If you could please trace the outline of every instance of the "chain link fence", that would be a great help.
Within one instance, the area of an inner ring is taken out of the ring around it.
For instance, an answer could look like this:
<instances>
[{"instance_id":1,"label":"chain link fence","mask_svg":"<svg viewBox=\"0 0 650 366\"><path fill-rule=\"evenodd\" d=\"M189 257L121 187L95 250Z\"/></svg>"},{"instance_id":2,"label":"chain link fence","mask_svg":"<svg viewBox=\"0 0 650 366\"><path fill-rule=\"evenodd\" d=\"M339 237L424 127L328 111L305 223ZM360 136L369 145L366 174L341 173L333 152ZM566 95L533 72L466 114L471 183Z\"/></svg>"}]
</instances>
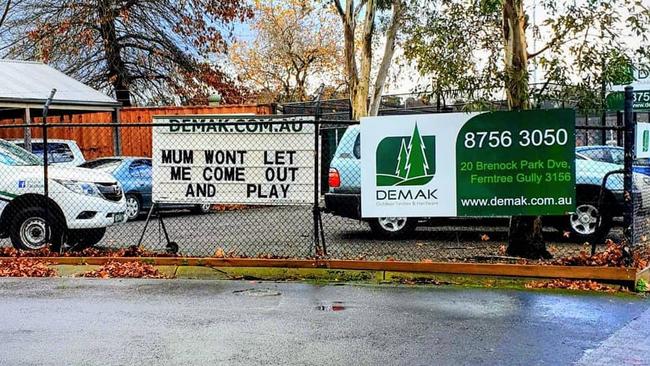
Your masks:
<instances>
[{"instance_id":1,"label":"chain link fence","mask_svg":"<svg viewBox=\"0 0 650 366\"><path fill-rule=\"evenodd\" d=\"M31 149L38 158L46 154L51 164L46 171L40 159L24 152L23 134L27 126L0 126L0 207L2 214L0 246L34 250L47 242L77 249L93 246L101 248L118 249L138 245L153 252L166 252L169 241L177 243L181 255L258 258L311 258L318 257L342 259L474 262L518 262L507 254L509 217L471 218L385 218L366 220L360 216L360 139L358 122L325 116L317 123L310 117L297 117L311 132L297 136L288 144L301 146L285 165L272 164L276 176L269 179L266 167L255 165L243 173L236 168L245 159L265 159L265 151L281 149L282 140L273 140L286 122L269 119L263 132L268 138L246 141L247 137L230 140L229 146L214 146L214 169L208 172L197 170L190 174L207 174L223 184L218 185L219 202L211 202L208 196L200 201L154 203L154 168L152 162L152 124L55 124L47 126L49 136L54 136L45 149L42 142L42 127L31 126ZM548 250L555 259L591 254L605 250L608 239L618 243L625 241L624 216L627 201L624 189L625 133L622 113L608 115L582 116L576 120L576 212L559 217L543 217L544 235ZM647 250L650 237L650 162L638 160L634 164L633 252ZM96 134L115 132L131 137L121 142L122 157L107 151L93 159L78 164L83 153L98 155L94 143ZM247 193L267 196L263 203L248 201L228 189L241 180L241 173L260 186ZM201 133L194 130L193 134L177 135L179 147L184 143L180 139L201 139ZM289 189L296 200L287 206L283 189ZM180 157L179 165L196 166ZM638 113L638 121L646 121L649 115ZM231 133L238 133L238 124L233 122ZM226 128L218 123L207 124L216 128Z\"/></svg>"},{"instance_id":2,"label":"chain link fence","mask_svg":"<svg viewBox=\"0 0 650 366\"><path fill-rule=\"evenodd\" d=\"M647 268L650 264L650 223L650 159L646 158L636 158L632 163L632 169L635 175L633 195L631 196L632 202L631 206L632 210L630 221L630 232L632 247L632 258L637 267L642 268ZM632 118L632 122L635 127L637 123L650 123L650 112L639 112L637 113L631 113L628 118ZM649 142L647 136L642 136L640 140L642 144L644 144L643 149L647 150ZM635 145L640 139L635 138Z\"/></svg>"}]
</instances>

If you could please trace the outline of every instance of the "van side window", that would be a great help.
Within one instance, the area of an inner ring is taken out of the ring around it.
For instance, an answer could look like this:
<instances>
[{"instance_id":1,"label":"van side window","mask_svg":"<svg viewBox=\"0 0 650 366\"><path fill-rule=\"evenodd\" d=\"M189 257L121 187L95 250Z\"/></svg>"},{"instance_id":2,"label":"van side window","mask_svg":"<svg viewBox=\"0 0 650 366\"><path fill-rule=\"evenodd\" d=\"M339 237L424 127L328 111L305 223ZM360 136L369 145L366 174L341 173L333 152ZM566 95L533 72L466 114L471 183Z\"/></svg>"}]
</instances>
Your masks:
<instances>
[{"instance_id":1,"label":"van side window","mask_svg":"<svg viewBox=\"0 0 650 366\"><path fill-rule=\"evenodd\" d=\"M353 148L353 154L356 159L360 159L361 158L360 151L360 133L359 133L356 138Z\"/></svg>"},{"instance_id":2,"label":"van side window","mask_svg":"<svg viewBox=\"0 0 650 366\"><path fill-rule=\"evenodd\" d=\"M51 142L53 143L48 142L48 158L50 163L63 163L70 162L74 160L74 155L69 145L63 143ZM41 142L32 143L32 153L42 157L44 153L44 144Z\"/></svg>"}]
</instances>

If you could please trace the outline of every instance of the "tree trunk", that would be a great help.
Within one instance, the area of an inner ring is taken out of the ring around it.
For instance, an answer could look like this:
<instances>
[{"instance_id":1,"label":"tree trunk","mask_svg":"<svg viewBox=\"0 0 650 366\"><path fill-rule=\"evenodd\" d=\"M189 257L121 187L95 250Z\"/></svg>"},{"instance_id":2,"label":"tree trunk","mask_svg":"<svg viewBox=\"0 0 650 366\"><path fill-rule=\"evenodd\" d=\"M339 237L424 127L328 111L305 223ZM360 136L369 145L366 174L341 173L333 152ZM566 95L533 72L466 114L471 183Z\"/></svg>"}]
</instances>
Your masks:
<instances>
[{"instance_id":1,"label":"tree trunk","mask_svg":"<svg viewBox=\"0 0 650 366\"><path fill-rule=\"evenodd\" d=\"M542 233L542 221L540 216L514 216L510 218L509 239L508 247L506 251L507 255L535 259L548 259L553 257L547 250Z\"/></svg>"},{"instance_id":2,"label":"tree trunk","mask_svg":"<svg viewBox=\"0 0 650 366\"><path fill-rule=\"evenodd\" d=\"M116 98L124 106L131 106L131 97L128 73L126 69L126 66L121 54L121 46L117 40L117 35L115 25L115 19L116 15L113 8L113 0L103 0L98 8L100 21L100 31L103 43L108 70L107 76L115 91Z\"/></svg>"},{"instance_id":3,"label":"tree trunk","mask_svg":"<svg viewBox=\"0 0 650 366\"><path fill-rule=\"evenodd\" d=\"M374 116L378 115L383 90L388 74L395 48L395 44L397 33L401 25L404 6L401 0L393 0L392 5L392 15L390 24L386 34L386 42L383 57L379 68L374 86L373 94L370 101L369 115Z\"/></svg>"},{"instance_id":4,"label":"tree trunk","mask_svg":"<svg viewBox=\"0 0 650 366\"><path fill-rule=\"evenodd\" d=\"M351 95L352 101L353 119L357 120L368 115L368 102L370 87L370 75L372 64L372 41L374 30L374 23L376 8L376 0L367 0L365 7L365 14L363 30L361 42L360 67L357 84Z\"/></svg>"},{"instance_id":5,"label":"tree trunk","mask_svg":"<svg viewBox=\"0 0 650 366\"><path fill-rule=\"evenodd\" d=\"M355 35L354 2L353 0L346 0L344 9L337 0L336 5L338 6L344 32L344 48L345 72L348 79L349 96L351 104L353 118L355 118L355 102L357 98L358 77L357 70L356 54Z\"/></svg>"},{"instance_id":6,"label":"tree trunk","mask_svg":"<svg viewBox=\"0 0 650 366\"><path fill-rule=\"evenodd\" d=\"M528 71L528 57L526 35L527 21L523 6L523 0L504 0L503 5L503 33L505 53L505 86L508 103L511 110L521 110L529 108ZM553 257L546 249L542 233L542 222L541 217L529 216L511 216L509 231L509 241L507 251L509 255L536 259Z\"/></svg>"},{"instance_id":7,"label":"tree trunk","mask_svg":"<svg viewBox=\"0 0 650 366\"><path fill-rule=\"evenodd\" d=\"M355 35L356 25L354 0L346 0L344 8L341 4L339 0L335 0L335 5L343 23L344 33L344 49L345 67L346 75L348 79L350 99L352 111L352 119L358 119L368 115L368 103L370 80L370 75L372 60L372 40L374 29L374 23L376 8L376 0L368 0L365 2L364 23L360 46L362 51L359 56L360 64L360 69L357 68L356 42Z\"/></svg>"},{"instance_id":8,"label":"tree trunk","mask_svg":"<svg viewBox=\"0 0 650 366\"><path fill-rule=\"evenodd\" d=\"M505 0L503 4L503 32L505 52L505 84L506 94L510 109L515 110L528 109L529 103L528 80L528 57L526 35L527 22L523 7L523 0Z\"/></svg>"}]
</instances>

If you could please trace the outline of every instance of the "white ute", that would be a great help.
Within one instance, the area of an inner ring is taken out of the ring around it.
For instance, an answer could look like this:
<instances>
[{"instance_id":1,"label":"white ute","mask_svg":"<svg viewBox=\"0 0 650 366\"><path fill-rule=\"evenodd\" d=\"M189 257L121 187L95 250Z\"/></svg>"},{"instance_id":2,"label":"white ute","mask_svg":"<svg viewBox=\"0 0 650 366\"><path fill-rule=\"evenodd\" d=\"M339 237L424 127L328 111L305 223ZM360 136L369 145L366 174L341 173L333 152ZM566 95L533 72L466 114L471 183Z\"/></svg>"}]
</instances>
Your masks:
<instances>
[{"instance_id":1,"label":"white ute","mask_svg":"<svg viewBox=\"0 0 650 366\"><path fill-rule=\"evenodd\" d=\"M9 237L14 247L20 249L33 250L42 248L50 244L59 246L64 243L79 248L91 247L102 239L108 226L125 221L126 202L120 184L109 174L94 170L81 168L54 166L48 167L49 199L44 196L43 162L40 158L9 142L0 139L0 238ZM46 238L46 226L50 226L50 237Z\"/></svg>"}]
</instances>

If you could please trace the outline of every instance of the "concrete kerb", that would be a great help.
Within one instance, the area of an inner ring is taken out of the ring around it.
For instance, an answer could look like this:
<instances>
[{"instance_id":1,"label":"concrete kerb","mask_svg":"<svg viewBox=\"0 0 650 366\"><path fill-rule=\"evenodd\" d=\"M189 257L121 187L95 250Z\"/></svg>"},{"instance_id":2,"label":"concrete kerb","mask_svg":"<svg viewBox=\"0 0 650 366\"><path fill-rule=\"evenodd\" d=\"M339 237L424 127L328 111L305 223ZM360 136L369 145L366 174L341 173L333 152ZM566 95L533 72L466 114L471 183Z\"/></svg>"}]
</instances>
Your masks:
<instances>
[{"instance_id":1,"label":"concrete kerb","mask_svg":"<svg viewBox=\"0 0 650 366\"><path fill-rule=\"evenodd\" d=\"M495 276L459 274L431 273L373 270L352 270L313 268L243 267L214 267L190 265L154 265L158 270L168 278L191 280L239 280L262 281L301 281L328 284L336 283L347 284L369 284L373 285L392 284L481 288L518 289L525 289L525 285L531 281L538 280L544 280L544 278ZM56 269L59 277L77 277L87 272L95 270L101 266L84 264L75 265L67 264L51 264L52 268ZM616 288L624 288L621 283L611 284ZM632 289L629 285L624 287Z\"/></svg>"},{"instance_id":2,"label":"concrete kerb","mask_svg":"<svg viewBox=\"0 0 650 366\"><path fill-rule=\"evenodd\" d=\"M369 261L315 259L202 258L180 257L39 257L36 258L56 267L61 276L72 276L93 270L110 261L127 262L138 261L156 266L166 277L193 279L241 279L278 281L299 280L322 282L373 282L430 283L475 284L482 287L500 286L519 287L534 279L547 279L562 278L580 280L595 280L601 282L622 285L633 290L639 282L648 276L648 271L638 271L631 268L534 265L522 265L504 264L429 262Z\"/></svg>"}]
</instances>

